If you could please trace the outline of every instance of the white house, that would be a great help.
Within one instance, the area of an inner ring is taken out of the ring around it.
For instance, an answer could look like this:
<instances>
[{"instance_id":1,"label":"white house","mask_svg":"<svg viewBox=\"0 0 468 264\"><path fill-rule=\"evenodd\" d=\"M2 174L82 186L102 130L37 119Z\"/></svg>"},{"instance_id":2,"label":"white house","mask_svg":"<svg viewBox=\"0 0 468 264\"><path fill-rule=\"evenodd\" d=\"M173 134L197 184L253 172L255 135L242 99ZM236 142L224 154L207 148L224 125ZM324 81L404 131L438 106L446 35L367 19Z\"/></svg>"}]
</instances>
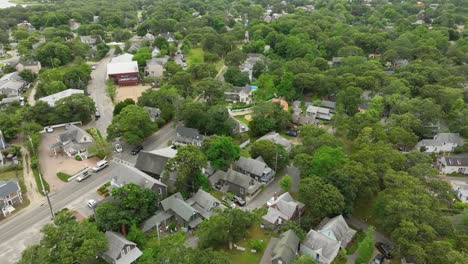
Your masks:
<instances>
[{"instance_id":1,"label":"white house","mask_svg":"<svg viewBox=\"0 0 468 264\"><path fill-rule=\"evenodd\" d=\"M445 156L439 158L437 164L438 167L441 172L446 174L457 173L464 174L468 174L468 156Z\"/></svg>"},{"instance_id":2,"label":"white house","mask_svg":"<svg viewBox=\"0 0 468 264\"><path fill-rule=\"evenodd\" d=\"M468 203L468 183L467 183L460 181L451 181L451 185L454 192L458 199L460 199L460 201L464 203Z\"/></svg>"},{"instance_id":3,"label":"white house","mask_svg":"<svg viewBox=\"0 0 468 264\"><path fill-rule=\"evenodd\" d=\"M433 139L424 139L419 142L414 148L423 152L429 153L452 152L455 148L464 144L464 139L457 133L437 133Z\"/></svg>"},{"instance_id":4,"label":"white house","mask_svg":"<svg viewBox=\"0 0 468 264\"><path fill-rule=\"evenodd\" d=\"M63 91L44 97L40 98L39 101L43 101L47 103L51 106L54 107L56 102L62 99L70 96L74 94L84 94L84 90L76 89L68 89Z\"/></svg>"}]
</instances>

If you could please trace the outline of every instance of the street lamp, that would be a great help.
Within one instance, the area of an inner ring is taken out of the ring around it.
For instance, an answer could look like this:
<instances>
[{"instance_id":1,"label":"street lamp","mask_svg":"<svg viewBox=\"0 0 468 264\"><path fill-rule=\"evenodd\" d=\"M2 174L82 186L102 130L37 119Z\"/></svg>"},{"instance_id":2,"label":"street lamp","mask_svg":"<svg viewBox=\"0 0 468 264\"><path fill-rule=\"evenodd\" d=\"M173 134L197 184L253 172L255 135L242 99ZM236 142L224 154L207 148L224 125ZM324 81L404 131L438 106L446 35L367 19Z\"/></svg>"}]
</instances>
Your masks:
<instances>
[{"instance_id":1,"label":"street lamp","mask_svg":"<svg viewBox=\"0 0 468 264\"><path fill-rule=\"evenodd\" d=\"M40 168L39 167L38 172L40 181L41 182L42 190L45 195L47 199L50 210L50 212L53 219L55 216L49 196L47 190L46 190L44 185L42 176L40 172ZM28 136L31 146L32 151L34 152L34 146L32 140L33 139L29 136ZM39 162L38 165L39 166Z\"/></svg>"}]
</instances>

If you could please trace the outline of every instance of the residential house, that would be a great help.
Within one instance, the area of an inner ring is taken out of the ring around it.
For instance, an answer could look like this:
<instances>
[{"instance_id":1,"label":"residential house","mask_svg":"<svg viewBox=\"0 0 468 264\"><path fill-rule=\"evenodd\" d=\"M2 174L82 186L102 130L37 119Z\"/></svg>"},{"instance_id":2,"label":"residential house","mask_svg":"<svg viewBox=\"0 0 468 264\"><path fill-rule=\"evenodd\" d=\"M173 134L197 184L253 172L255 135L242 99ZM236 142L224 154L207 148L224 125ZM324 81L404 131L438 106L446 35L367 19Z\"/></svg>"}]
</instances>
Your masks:
<instances>
[{"instance_id":1,"label":"residential house","mask_svg":"<svg viewBox=\"0 0 468 264\"><path fill-rule=\"evenodd\" d=\"M303 113L302 106L302 102L297 100L293 102L293 108L292 123L300 125L311 124L318 123L316 119L310 116L305 115L305 113ZM309 102L305 102L304 105L306 108L311 105L313 105Z\"/></svg>"},{"instance_id":2,"label":"residential house","mask_svg":"<svg viewBox=\"0 0 468 264\"><path fill-rule=\"evenodd\" d=\"M267 213L262 217L264 225L268 227L275 228L288 221L295 220L303 214L305 205L304 204L293 199L289 192L286 192L278 197L274 197L275 199L271 204L268 209Z\"/></svg>"},{"instance_id":3,"label":"residential house","mask_svg":"<svg viewBox=\"0 0 468 264\"><path fill-rule=\"evenodd\" d=\"M333 115L330 110L330 109L322 107L319 107L311 105L308 108L307 106L306 115L310 117L311 117L316 120L329 121L332 119Z\"/></svg>"},{"instance_id":4,"label":"residential house","mask_svg":"<svg viewBox=\"0 0 468 264\"><path fill-rule=\"evenodd\" d=\"M145 73L147 76L154 77L162 77L165 70L164 66L168 61L170 57L166 55L166 56L159 58L153 58L149 60L146 61Z\"/></svg>"},{"instance_id":5,"label":"residential house","mask_svg":"<svg viewBox=\"0 0 468 264\"><path fill-rule=\"evenodd\" d=\"M264 58L265 57L261 54L253 53L249 53L248 55L247 53L247 58L243 63L243 64L239 66L241 71L243 72L247 72L249 76L250 81L254 80L253 75L253 68L256 63Z\"/></svg>"},{"instance_id":6,"label":"residential house","mask_svg":"<svg viewBox=\"0 0 468 264\"><path fill-rule=\"evenodd\" d=\"M72 159L75 155L79 155L83 161L84 160L87 159L87 149L94 141L91 135L84 130L74 125L70 125L65 132L61 133L58 137L58 142L50 146L50 149L56 153L59 151L63 151Z\"/></svg>"},{"instance_id":7,"label":"residential house","mask_svg":"<svg viewBox=\"0 0 468 264\"><path fill-rule=\"evenodd\" d=\"M286 111L290 110L289 109L289 105L286 100L285 100L281 98L274 98L270 101L273 103L279 103L281 108Z\"/></svg>"},{"instance_id":8,"label":"residential house","mask_svg":"<svg viewBox=\"0 0 468 264\"><path fill-rule=\"evenodd\" d=\"M253 90L249 85L246 85L242 87L234 87L229 91L224 92L225 98L226 101L236 103L241 103L250 104L252 103L253 95L252 96Z\"/></svg>"},{"instance_id":9,"label":"residential house","mask_svg":"<svg viewBox=\"0 0 468 264\"><path fill-rule=\"evenodd\" d=\"M9 147L3 135L3 133L0 129L0 167L3 166L5 166L5 158L2 152Z\"/></svg>"},{"instance_id":10,"label":"residential house","mask_svg":"<svg viewBox=\"0 0 468 264\"><path fill-rule=\"evenodd\" d=\"M93 46L97 44L98 38L96 37L91 36L87 35L89 36L80 36L80 41L83 43L87 44L91 46Z\"/></svg>"},{"instance_id":11,"label":"residential house","mask_svg":"<svg viewBox=\"0 0 468 264\"><path fill-rule=\"evenodd\" d=\"M461 181L451 181L451 185L454 192L457 197L460 201L464 203L468 203L468 183Z\"/></svg>"},{"instance_id":12,"label":"residential house","mask_svg":"<svg viewBox=\"0 0 468 264\"><path fill-rule=\"evenodd\" d=\"M113 264L130 264L134 262L143 254L137 246L137 244L133 242L128 240L120 234L112 231L106 231L105 236L108 242L108 247L107 251L100 256L107 262Z\"/></svg>"},{"instance_id":13,"label":"residential house","mask_svg":"<svg viewBox=\"0 0 468 264\"><path fill-rule=\"evenodd\" d=\"M176 130L176 135L174 141L174 145L192 145L200 147L202 145L204 138L204 136L200 134L198 130L193 128L183 127L177 127Z\"/></svg>"},{"instance_id":14,"label":"residential house","mask_svg":"<svg viewBox=\"0 0 468 264\"><path fill-rule=\"evenodd\" d=\"M301 6L297 7L297 9L301 9L306 11L311 12L315 11L315 6L311 5L304 5L306 6Z\"/></svg>"},{"instance_id":15,"label":"residential house","mask_svg":"<svg viewBox=\"0 0 468 264\"><path fill-rule=\"evenodd\" d=\"M419 150L422 152L429 153L452 152L454 151L456 147L464 145L464 141L463 137L461 137L459 133L437 133L433 139L424 139L418 142L414 149Z\"/></svg>"},{"instance_id":16,"label":"residential house","mask_svg":"<svg viewBox=\"0 0 468 264\"><path fill-rule=\"evenodd\" d=\"M71 30L77 30L80 26L81 24L73 19L70 19L69 22L69 26Z\"/></svg>"},{"instance_id":17,"label":"residential house","mask_svg":"<svg viewBox=\"0 0 468 264\"><path fill-rule=\"evenodd\" d=\"M279 238L271 238L267 248L271 248L271 250L266 250L261 260L260 264L292 264L295 258L298 253L300 243L300 239L292 229L291 229L281 234Z\"/></svg>"},{"instance_id":18,"label":"residential house","mask_svg":"<svg viewBox=\"0 0 468 264\"><path fill-rule=\"evenodd\" d=\"M151 121L154 122L159 118L161 114L161 110L158 108L150 107L146 106L142 107L148 112Z\"/></svg>"},{"instance_id":19,"label":"residential house","mask_svg":"<svg viewBox=\"0 0 468 264\"><path fill-rule=\"evenodd\" d=\"M20 184L19 186L18 180L14 179L7 181L0 181L0 207L2 211L3 217L6 217L7 215L12 213L15 209L13 206L15 205L23 202L22 194Z\"/></svg>"},{"instance_id":20,"label":"residential house","mask_svg":"<svg viewBox=\"0 0 468 264\"><path fill-rule=\"evenodd\" d=\"M159 36L162 36L169 44L173 44L176 41L174 33L170 32L165 32L167 33L160 33Z\"/></svg>"},{"instance_id":21,"label":"residential house","mask_svg":"<svg viewBox=\"0 0 468 264\"><path fill-rule=\"evenodd\" d=\"M121 86L134 85L138 84L139 76L139 70L137 61L132 61L133 55L129 54L122 54L121 56L115 57L108 63L107 68L107 74L108 78L113 80L117 84Z\"/></svg>"},{"instance_id":22,"label":"residential house","mask_svg":"<svg viewBox=\"0 0 468 264\"><path fill-rule=\"evenodd\" d=\"M18 72L12 72L14 73L10 73L6 74L0 78L0 94L2 94L6 96L7 97L15 97L20 96L22 92L24 92L27 87L27 83L20 77Z\"/></svg>"},{"instance_id":23,"label":"residential house","mask_svg":"<svg viewBox=\"0 0 468 264\"><path fill-rule=\"evenodd\" d=\"M177 153L176 147L172 146L167 148L158 149L150 151L141 151L138 156L135 166L138 169L148 174L157 178L161 178L163 174L164 167L168 160L175 157Z\"/></svg>"},{"instance_id":24,"label":"residential house","mask_svg":"<svg viewBox=\"0 0 468 264\"><path fill-rule=\"evenodd\" d=\"M195 195L184 201L182 195L179 193L174 194L163 201L161 203L162 210L158 211L155 215L150 218L143 223L142 228L143 232L147 232L150 230L163 230L169 226L167 225L173 221L185 228L195 228L200 224L203 219L209 219L213 213L217 212L217 209L222 210L226 208L221 202L211 195L200 188Z\"/></svg>"},{"instance_id":25,"label":"residential house","mask_svg":"<svg viewBox=\"0 0 468 264\"><path fill-rule=\"evenodd\" d=\"M151 43L155 40L155 36L153 34L149 33L147 33L143 38L143 40L146 40L151 42Z\"/></svg>"},{"instance_id":26,"label":"residential house","mask_svg":"<svg viewBox=\"0 0 468 264\"><path fill-rule=\"evenodd\" d=\"M243 173L253 178L262 183L268 183L273 180L275 175L275 171L268 166L263 160L261 156L260 156L255 159L242 157L240 157L234 164L235 170Z\"/></svg>"},{"instance_id":27,"label":"residential house","mask_svg":"<svg viewBox=\"0 0 468 264\"><path fill-rule=\"evenodd\" d=\"M137 42L135 43L134 43L129 47L128 52L133 53L137 52L141 47L142 46L141 42Z\"/></svg>"},{"instance_id":28,"label":"residential house","mask_svg":"<svg viewBox=\"0 0 468 264\"><path fill-rule=\"evenodd\" d=\"M211 184L222 192L225 193L229 192L242 198L251 197L258 191L261 186L261 183L250 177L246 175L236 171L228 169L227 173L221 170L217 170L213 175L208 178Z\"/></svg>"},{"instance_id":29,"label":"residential house","mask_svg":"<svg viewBox=\"0 0 468 264\"><path fill-rule=\"evenodd\" d=\"M321 102L321 106L322 108L326 108L330 110L330 112L334 114L335 112L336 106L336 102L327 100L322 100Z\"/></svg>"},{"instance_id":30,"label":"residential house","mask_svg":"<svg viewBox=\"0 0 468 264\"><path fill-rule=\"evenodd\" d=\"M159 48L158 47L154 47L152 51L152 56L153 58L158 56L160 53L161 52Z\"/></svg>"},{"instance_id":31,"label":"residential house","mask_svg":"<svg viewBox=\"0 0 468 264\"><path fill-rule=\"evenodd\" d=\"M335 67L340 66L344 58L345 57L333 57L331 62L331 66Z\"/></svg>"},{"instance_id":32,"label":"residential house","mask_svg":"<svg viewBox=\"0 0 468 264\"><path fill-rule=\"evenodd\" d=\"M439 158L437 162L437 166L442 173L447 174L455 173L462 174L468 174L468 156L444 156Z\"/></svg>"},{"instance_id":33,"label":"residential house","mask_svg":"<svg viewBox=\"0 0 468 264\"><path fill-rule=\"evenodd\" d=\"M38 101L42 101L47 103L51 106L54 107L57 101L62 100L60 99L66 98L74 94L84 94L84 90L76 89L68 89L63 91L38 99Z\"/></svg>"},{"instance_id":34,"label":"residential house","mask_svg":"<svg viewBox=\"0 0 468 264\"><path fill-rule=\"evenodd\" d=\"M25 20L22 22L17 24L17 28L20 29L24 29L30 31L34 29L34 28L31 23L26 20Z\"/></svg>"},{"instance_id":35,"label":"residential house","mask_svg":"<svg viewBox=\"0 0 468 264\"><path fill-rule=\"evenodd\" d=\"M268 133L257 140L257 141L262 140L267 140L280 145L284 147L288 153L291 151L292 145L291 141L280 135L279 133L275 132L270 132Z\"/></svg>"},{"instance_id":36,"label":"residential house","mask_svg":"<svg viewBox=\"0 0 468 264\"><path fill-rule=\"evenodd\" d=\"M143 172L134 167L123 164L117 164L118 169L112 171L118 174L111 176L111 189L117 187L121 187L129 183L133 183L143 188L149 189L155 192L158 196L159 202L167 196L167 185Z\"/></svg>"},{"instance_id":37,"label":"residential house","mask_svg":"<svg viewBox=\"0 0 468 264\"><path fill-rule=\"evenodd\" d=\"M352 239L356 232L348 226L342 215L340 215L327 221L318 231L310 230L300 247L301 254L308 254L316 261L323 264L329 264L333 262L334 258L338 255L340 248L345 248Z\"/></svg>"}]
</instances>

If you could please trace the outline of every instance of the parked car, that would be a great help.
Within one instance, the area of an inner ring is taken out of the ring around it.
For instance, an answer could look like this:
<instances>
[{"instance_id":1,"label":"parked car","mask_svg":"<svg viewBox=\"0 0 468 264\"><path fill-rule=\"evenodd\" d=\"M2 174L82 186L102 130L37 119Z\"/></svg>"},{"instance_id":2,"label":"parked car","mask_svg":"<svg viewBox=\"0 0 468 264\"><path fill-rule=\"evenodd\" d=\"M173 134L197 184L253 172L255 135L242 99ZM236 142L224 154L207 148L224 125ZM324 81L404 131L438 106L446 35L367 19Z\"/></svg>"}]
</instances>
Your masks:
<instances>
[{"instance_id":1,"label":"parked car","mask_svg":"<svg viewBox=\"0 0 468 264\"><path fill-rule=\"evenodd\" d=\"M100 113L101 112L97 111L95 113L95 118L97 121L100 117Z\"/></svg>"},{"instance_id":2,"label":"parked car","mask_svg":"<svg viewBox=\"0 0 468 264\"><path fill-rule=\"evenodd\" d=\"M379 264L383 263L384 259L385 259L383 255L382 254L378 254L373 258L371 263L374 264Z\"/></svg>"},{"instance_id":3,"label":"parked car","mask_svg":"<svg viewBox=\"0 0 468 264\"><path fill-rule=\"evenodd\" d=\"M391 253L391 249L389 245L382 242L377 242L375 245L375 246L378 250L385 258L390 259L392 258Z\"/></svg>"},{"instance_id":4,"label":"parked car","mask_svg":"<svg viewBox=\"0 0 468 264\"><path fill-rule=\"evenodd\" d=\"M76 179L77 182L80 182L86 179L91 176L91 173L88 171L83 172L80 176L79 175Z\"/></svg>"},{"instance_id":5,"label":"parked car","mask_svg":"<svg viewBox=\"0 0 468 264\"><path fill-rule=\"evenodd\" d=\"M229 207L234 208L236 207L236 204L228 198L227 197L223 197L223 199L222 199Z\"/></svg>"},{"instance_id":6,"label":"parked car","mask_svg":"<svg viewBox=\"0 0 468 264\"><path fill-rule=\"evenodd\" d=\"M293 137L297 137L298 135L298 131L290 130L286 132L286 134Z\"/></svg>"},{"instance_id":7,"label":"parked car","mask_svg":"<svg viewBox=\"0 0 468 264\"><path fill-rule=\"evenodd\" d=\"M92 70L96 70L97 67L94 65L92 66Z\"/></svg>"},{"instance_id":8,"label":"parked car","mask_svg":"<svg viewBox=\"0 0 468 264\"><path fill-rule=\"evenodd\" d=\"M131 152L132 155L137 155L142 149L143 151L143 146L141 145L137 145Z\"/></svg>"},{"instance_id":9,"label":"parked car","mask_svg":"<svg viewBox=\"0 0 468 264\"><path fill-rule=\"evenodd\" d=\"M117 153L121 153L123 150L123 149L120 144L116 144L115 146L115 150Z\"/></svg>"},{"instance_id":10,"label":"parked car","mask_svg":"<svg viewBox=\"0 0 468 264\"><path fill-rule=\"evenodd\" d=\"M247 202L240 197L238 196L233 196L233 198L234 202L241 206L245 206L246 203Z\"/></svg>"},{"instance_id":11,"label":"parked car","mask_svg":"<svg viewBox=\"0 0 468 264\"><path fill-rule=\"evenodd\" d=\"M94 208L96 205L97 204L95 200L91 199L87 201L87 204L89 208Z\"/></svg>"},{"instance_id":12,"label":"parked car","mask_svg":"<svg viewBox=\"0 0 468 264\"><path fill-rule=\"evenodd\" d=\"M55 130L51 127L46 127L45 130L47 133L53 133L54 131Z\"/></svg>"},{"instance_id":13,"label":"parked car","mask_svg":"<svg viewBox=\"0 0 468 264\"><path fill-rule=\"evenodd\" d=\"M95 172L98 172L108 166L108 161L104 160L100 160L102 161L97 162L96 166L91 169Z\"/></svg>"}]
</instances>

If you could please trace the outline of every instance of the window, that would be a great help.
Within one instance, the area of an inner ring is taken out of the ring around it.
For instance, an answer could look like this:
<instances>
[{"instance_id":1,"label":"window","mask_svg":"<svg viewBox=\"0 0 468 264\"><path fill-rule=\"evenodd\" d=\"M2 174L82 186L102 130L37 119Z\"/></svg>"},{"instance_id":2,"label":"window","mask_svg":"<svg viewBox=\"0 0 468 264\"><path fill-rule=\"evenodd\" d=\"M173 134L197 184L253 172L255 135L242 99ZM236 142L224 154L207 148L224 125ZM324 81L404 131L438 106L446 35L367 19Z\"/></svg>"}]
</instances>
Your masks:
<instances>
[{"instance_id":1,"label":"window","mask_svg":"<svg viewBox=\"0 0 468 264\"><path fill-rule=\"evenodd\" d=\"M244 195L244 189L242 187L240 190L240 194L243 195Z\"/></svg>"},{"instance_id":2,"label":"window","mask_svg":"<svg viewBox=\"0 0 468 264\"><path fill-rule=\"evenodd\" d=\"M121 255L124 256L125 254L125 250L123 248L121 251Z\"/></svg>"}]
</instances>

